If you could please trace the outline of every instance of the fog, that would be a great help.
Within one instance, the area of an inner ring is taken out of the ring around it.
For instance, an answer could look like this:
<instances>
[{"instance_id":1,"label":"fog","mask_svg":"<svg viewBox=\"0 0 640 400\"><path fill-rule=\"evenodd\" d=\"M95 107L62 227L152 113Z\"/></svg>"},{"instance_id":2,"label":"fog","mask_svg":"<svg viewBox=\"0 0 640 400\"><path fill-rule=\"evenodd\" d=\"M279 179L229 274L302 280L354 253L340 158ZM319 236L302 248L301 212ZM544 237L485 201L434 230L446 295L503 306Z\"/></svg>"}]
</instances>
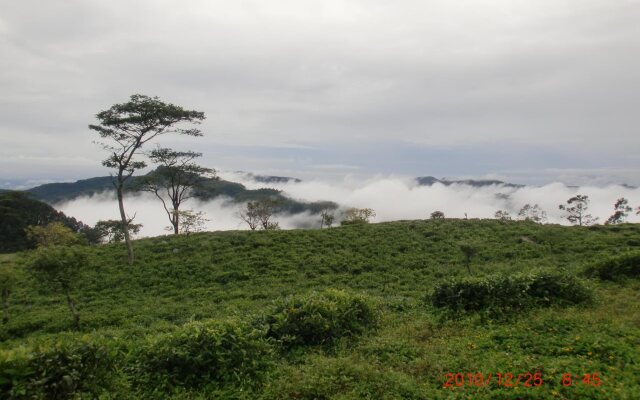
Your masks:
<instances>
[{"instance_id":1,"label":"fog","mask_svg":"<svg viewBox=\"0 0 640 400\"><path fill-rule=\"evenodd\" d=\"M285 196L304 201L330 200L339 203L340 211L349 207L372 208L376 213L373 223L405 219L428 219L430 213L437 210L444 212L446 217L463 218L492 218L496 210L507 210L514 219L519 209L526 204L537 204L547 213L548 223L569 224L558 206L576 194L589 195L589 212L602 223L613 213L613 205L618 198L625 197L635 210L640 204L640 189L617 185L601 187L591 186L569 187L562 183L552 183L539 187L530 186L514 187L499 185L476 187L461 184L424 186L418 186L412 178L392 176L375 176L364 180L360 177L347 176L335 181L313 180L296 182L264 184L254 181L244 173L223 172L219 175L225 179L242 183L250 189L269 187L281 190ZM135 215L135 222L143 224L139 237L168 234L169 221L158 199L146 193L125 197L125 207L130 217ZM241 206L227 198L222 197L205 202L190 198L181 208L206 212L206 231L248 229L236 215ZM55 207L68 215L92 225L101 220L119 218L117 203L113 193L104 193L59 204ZM279 215L275 218L283 229L319 227L319 216L307 213L291 215ZM640 222L634 210L628 217L628 222Z\"/></svg>"}]
</instances>

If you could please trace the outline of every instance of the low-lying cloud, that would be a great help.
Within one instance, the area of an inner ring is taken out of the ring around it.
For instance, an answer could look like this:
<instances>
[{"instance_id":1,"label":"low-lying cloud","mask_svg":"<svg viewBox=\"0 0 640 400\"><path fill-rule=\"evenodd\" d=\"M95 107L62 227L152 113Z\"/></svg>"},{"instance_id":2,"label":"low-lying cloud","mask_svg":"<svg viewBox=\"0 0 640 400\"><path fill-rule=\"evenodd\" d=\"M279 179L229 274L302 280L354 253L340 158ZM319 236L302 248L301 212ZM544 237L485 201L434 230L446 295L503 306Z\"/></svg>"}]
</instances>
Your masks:
<instances>
[{"instance_id":1,"label":"low-lying cloud","mask_svg":"<svg viewBox=\"0 0 640 400\"><path fill-rule=\"evenodd\" d=\"M377 213L374 222L380 222L407 219L427 219L432 211L441 210L447 217L464 218L492 218L497 210L506 210L515 218L519 209L526 204L537 204L547 213L548 223L569 224L558 206L574 195L581 194L589 196L589 212L602 223L613 213L613 205L618 198L625 197L634 209L629 215L628 222L640 222L640 216L635 215L635 210L640 205L640 189L617 185L602 187L591 186L569 187L561 183L553 183L539 187L510 187L502 185L475 187L463 184L420 186L411 178L399 177L376 177L365 180L348 176L338 181L331 182L318 180L267 184L256 182L241 173L222 173L223 178L243 183L251 189L267 186L281 190L286 196L303 201L329 200L338 203L343 210L348 207L371 208ZM125 198L125 206L130 216L135 215L135 221L144 225L139 236L151 236L167 234L168 219L159 201L150 194L141 194ZM65 213L91 225L102 219L118 219L117 201L111 192L87 197L82 197L56 206ZM222 197L209 201L190 199L182 208L205 212L209 220L206 225L207 230L226 230L249 229L236 215L242 205ZM278 215L276 219L283 229L319 227L319 216L307 213L290 215Z\"/></svg>"}]
</instances>

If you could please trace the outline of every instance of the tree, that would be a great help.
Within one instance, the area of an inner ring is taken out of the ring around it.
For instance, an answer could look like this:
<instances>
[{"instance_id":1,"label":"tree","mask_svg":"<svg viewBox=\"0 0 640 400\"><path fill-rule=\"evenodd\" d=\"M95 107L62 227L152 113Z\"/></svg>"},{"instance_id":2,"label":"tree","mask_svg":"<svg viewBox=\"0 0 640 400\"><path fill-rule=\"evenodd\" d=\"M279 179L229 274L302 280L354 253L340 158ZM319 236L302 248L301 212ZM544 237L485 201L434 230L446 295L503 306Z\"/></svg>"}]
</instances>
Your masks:
<instances>
[{"instance_id":1,"label":"tree","mask_svg":"<svg viewBox=\"0 0 640 400\"><path fill-rule=\"evenodd\" d=\"M519 219L526 221L532 221L538 223L543 223L547 220L547 216L545 211L540 208L538 204L532 206L529 204L525 204L520 210L518 214Z\"/></svg>"},{"instance_id":2,"label":"tree","mask_svg":"<svg viewBox=\"0 0 640 400\"><path fill-rule=\"evenodd\" d=\"M614 205L614 214L609 217L605 223L606 225L615 224L619 224L625 222L628 215L628 213L632 211L632 207L628 206L628 200L624 198L619 198Z\"/></svg>"},{"instance_id":3,"label":"tree","mask_svg":"<svg viewBox=\"0 0 640 400\"><path fill-rule=\"evenodd\" d=\"M559 205L559 209L566 211L566 218L570 223L581 226L585 225L586 226L590 225L596 222L598 218L593 218L592 214L587 214L589 200L587 195L577 195L567 200L567 205Z\"/></svg>"},{"instance_id":4,"label":"tree","mask_svg":"<svg viewBox=\"0 0 640 400\"><path fill-rule=\"evenodd\" d=\"M174 234L180 233L180 207L183 202L192 197L195 189L202 186L203 175L215 175L215 170L197 165L193 160L203 154L190 151L181 152L166 148L157 147L149 155L150 160L159 167L151 173L139 178L137 189L153 193L160 200L172 226Z\"/></svg>"},{"instance_id":5,"label":"tree","mask_svg":"<svg viewBox=\"0 0 640 400\"><path fill-rule=\"evenodd\" d=\"M79 329L80 325L80 315L77 309L75 301L70 294L77 284L82 268L87 265L87 256L82 247L76 246L51 246L38 248L33 255L27 266L29 270L35 277L40 282L55 291L59 291L65 295L69 309L73 317L74 328Z\"/></svg>"},{"instance_id":6,"label":"tree","mask_svg":"<svg viewBox=\"0 0 640 400\"><path fill-rule=\"evenodd\" d=\"M331 228L335 218L334 214L327 209L326 209L321 212L320 217L321 215L321 227L320 225L321 230L325 225L329 228Z\"/></svg>"},{"instance_id":7,"label":"tree","mask_svg":"<svg viewBox=\"0 0 640 400\"><path fill-rule=\"evenodd\" d=\"M180 232L188 236L191 233L201 232L205 230L206 222L211 221L205 217L206 213L201 211L195 212L192 210L181 210L177 211L180 228ZM174 230L175 225L173 225L165 228L169 230Z\"/></svg>"},{"instance_id":8,"label":"tree","mask_svg":"<svg viewBox=\"0 0 640 400\"><path fill-rule=\"evenodd\" d=\"M57 221L50 223L45 226L30 226L26 228L27 239L31 241L38 247L47 247L57 245L68 245L83 244L84 240L81 236L75 233L69 228L62 223Z\"/></svg>"},{"instance_id":9,"label":"tree","mask_svg":"<svg viewBox=\"0 0 640 400\"><path fill-rule=\"evenodd\" d=\"M133 219L128 217L124 208L124 184L132 176L135 171L145 167L146 163L136 157L144 145L158 136L170 133L192 136L202 136L200 130L192 128L180 128L178 124L187 123L199 124L205 117L203 112L187 110L175 105L162 102L157 98L136 94L131 96L128 102L114 105L107 110L99 112L96 116L100 123L99 125L89 125L89 129L97 131L101 138L111 143L99 143L110 154L101 164L116 171L113 180L117 196L122 226L128 226ZM133 263L134 255L129 229L123 229L129 264Z\"/></svg>"},{"instance_id":10,"label":"tree","mask_svg":"<svg viewBox=\"0 0 640 400\"><path fill-rule=\"evenodd\" d=\"M465 260L465 264L469 274L471 274L470 266L471 260L477 253L478 252L478 248L474 245L470 243L466 243L461 243L460 242L459 247L464 256Z\"/></svg>"},{"instance_id":11,"label":"tree","mask_svg":"<svg viewBox=\"0 0 640 400\"><path fill-rule=\"evenodd\" d=\"M431 219L443 219L445 218L445 214L441 211L435 211L431 213L430 216Z\"/></svg>"},{"instance_id":12,"label":"tree","mask_svg":"<svg viewBox=\"0 0 640 400\"><path fill-rule=\"evenodd\" d=\"M280 201L274 198L268 197L254 201L248 201L245 205L238 213L238 217L248 224L250 229L254 230L260 227L265 230L274 230L279 229L279 224L271 220L280 207Z\"/></svg>"},{"instance_id":13,"label":"tree","mask_svg":"<svg viewBox=\"0 0 640 400\"><path fill-rule=\"evenodd\" d=\"M259 225L260 221L258 215L258 206L257 202L250 201L245 204L243 208L240 209L238 213L238 217L243 221L248 224L248 225L251 230L255 230Z\"/></svg>"},{"instance_id":14,"label":"tree","mask_svg":"<svg viewBox=\"0 0 640 400\"><path fill-rule=\"evenodd\" d=\"M496 219L503 221L509 221L512 219L508 211L506 210L499 210L495 212L494 217Z\"/></svg>"},{"instance_id":15,"label":"tree","mask_svg":"<svg viewBox=\"0 0 640 400\"><path fill-rule=\"evenodd\" d=\"M346 210L344 219L341 224L348 224L369 223L371 218L375 217L376 215L375 211L370 208L350 208Z\"/></svg>"},{"instance_id":16,"label":"tree","mask_svg":"<svg viewBox=\"0 0 640 400\"><path fill-rule=\"evenodd\" d=\"M125 227L120 220L102 220L97 222L94 229L97 233L96 236L98 236L100 240L104 240L106 238L108 243L121 243L125 238ZM143 224L133 224L130 220L126 226L130 237L138 233Z\"/></svg>"},{"instance_id":17,"label":"tree","mask_svg":"<svg viewBox=\"0 0 640 400\"><path fill-rule=\"evenodd\" d=\"M278 222L276 221L269 221L266 226L263 227L263 229L268 230L279 230L281 229Z\"/></svg>"},{"instance_id":18,"label":"tree","mask_svg":"<svg viewBox=\"0 0 640 400\"><path fill-rule=\"evenodd\" d=\"M271 220L273 216L278 210L280 204L278 200L268 197L269 198L264 198L257 201L257 215L261 225L264 230L275 230L279 229L279 224Z\"/></svg>"}]
</instances>

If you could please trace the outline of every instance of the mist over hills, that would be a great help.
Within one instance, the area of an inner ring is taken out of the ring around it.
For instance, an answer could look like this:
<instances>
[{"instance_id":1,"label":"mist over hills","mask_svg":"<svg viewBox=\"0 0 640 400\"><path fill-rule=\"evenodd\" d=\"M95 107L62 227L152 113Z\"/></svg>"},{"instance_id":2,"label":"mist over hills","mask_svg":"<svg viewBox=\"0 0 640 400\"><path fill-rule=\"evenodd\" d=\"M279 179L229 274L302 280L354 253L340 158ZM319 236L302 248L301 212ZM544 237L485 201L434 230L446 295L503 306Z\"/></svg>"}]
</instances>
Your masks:
<instances>
[{"instance_id":1,"label":"mist over hills","mask_svg":"<svg viewBox=\"0 0 640 400\"><path fill-rule=\"evenodd\" d=\"M547 223L568 224L564 213L557 207L576 194L589 195L589 212L602 223L612 214L614 202L624 196L635 209L640 203L640 189L626 185L590 186L571 186L557 182L539 186L530 186L489 179L454 179L425 176L418 177L378 176L366 178L348 175L333 181L256 174L243 171L221 171L216 179L206 178L203 187L195 193L194 198L185 203L185 208L205 212L209 220L206 230L225 230L248 229L236 215L245 202L258 200L265 197L274 197L281 201L282 207L276 218L283 229L319 227L319 213L326 208L333 209L339 215L348 207L371 208L377 212L373 222L429 218L430 213L437 210L452 218L493 218L496 210L506 210L514 219L525 204L538 204L547 214ZM89 224L102 220L118 218L117 206L110 176L104 176L63 183L49 183L26 190L35 198L46 202L68 215ZM126 211L136 216L136 222L144 224L140 235L151 236L166 234L167 220L161 205L152 194L136 192L130 186L125 199ZM631 212L628 222L640 222L640 217ZM136 184L133 178L129 186Z\"/></svg>"}]
</instances>

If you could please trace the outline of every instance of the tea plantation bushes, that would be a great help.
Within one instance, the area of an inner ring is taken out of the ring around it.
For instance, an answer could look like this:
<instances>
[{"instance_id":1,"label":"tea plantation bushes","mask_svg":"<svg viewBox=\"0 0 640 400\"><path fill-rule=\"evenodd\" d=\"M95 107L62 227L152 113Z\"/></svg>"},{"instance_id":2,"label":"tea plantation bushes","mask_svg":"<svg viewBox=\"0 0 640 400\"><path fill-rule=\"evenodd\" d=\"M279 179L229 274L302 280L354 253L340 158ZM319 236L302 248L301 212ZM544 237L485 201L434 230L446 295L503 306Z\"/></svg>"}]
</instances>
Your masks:
<instances>
[{"instance_id":1,"label":"tea plantation bushes","mask_svg":"<svg viewBox=\"0 0 640 400\"><path fill-rule=\"evenodd\" d=\"M572 305L590 301L592 297L591 291L579 280L573 276L566 273L547 271L538 271L526 274L506 275L499 275L480 278L468 278L453 280L439 284L435 288L429 299L433 306L455 313L463 313L481 311L487 311L499 314L539 307L546 307L554 305Z\"/></svg>"},{"instance_id":2,"label":"tea plantation bushes","mask_svg":"<svg viewBox=\"0 0 640 400\"><path fill-rule=\"evenodd\" d=\"M619 256L610 258L587 268L586 273L589 276L596 277L602 280L622 280L626 278L636 278L640 277L640 252L632 252Z\"/></svg>"},{"instance_id":3,"label":"tea plantation bushes","mask_svg":"<svg viewBox=\"0 0 640 400\"><path fill-rule=\"evenodd\" d=\"M260 381L261 376L271 362L272 348L268 340L264 338L264 333L248 325L230 321L225 322L194 322L186 324L174 332L154 337L132 355L132 365L130 373L139 385L169 391L177 387L196 388L206 386L249 386Z\"/></svg>"},{"instance_id":4,"label":"tea plantation bushes","mask_svg":"<svg viewBox=\"0 0 640 400\"><path fill-rule=\"evenodd\" d=\"M313 345L326 343L341 337L361 334L368 328L376 326L378 322L378 313L372 301L363 295L358 295L332 289L316 292L306 295L286 298L278 302L271 314L265 317L265 321L268 327L268 336L277 339L286 347L298 345Z\"/></svg>"},{"instance_id":5,"label":"tea plantation bushes","mask_svg":"<svg viewBox=\"0 0 640 400\"><path fill-rule=\"evenodd\" d=\"M67 399L81 394L95 398L109 389L118 351L114 345L101 344L84 341L73 341L69 339L54 343L44 342L36 345L32 348L20 347L7 351L0 352L0 399Z\"/></svg>"},{"instance_id":6,"label":"tea plantation bushes","mask_svg":"<svg viewBox=\"0 0 640 400\"><path fill-rule=\"evenodd\" d=\"M380 371L376 365L365 361L347 357L329 358L318 356L310 356L307 363L293 368L289 368L274 382L267 387L263 396L265 400L274 400L297 399L301 400L334 399L354 400L367 399L391 399L424 400L433 398L419 384L406 375L400 372Z\"/></svg>"}]
</instances>

